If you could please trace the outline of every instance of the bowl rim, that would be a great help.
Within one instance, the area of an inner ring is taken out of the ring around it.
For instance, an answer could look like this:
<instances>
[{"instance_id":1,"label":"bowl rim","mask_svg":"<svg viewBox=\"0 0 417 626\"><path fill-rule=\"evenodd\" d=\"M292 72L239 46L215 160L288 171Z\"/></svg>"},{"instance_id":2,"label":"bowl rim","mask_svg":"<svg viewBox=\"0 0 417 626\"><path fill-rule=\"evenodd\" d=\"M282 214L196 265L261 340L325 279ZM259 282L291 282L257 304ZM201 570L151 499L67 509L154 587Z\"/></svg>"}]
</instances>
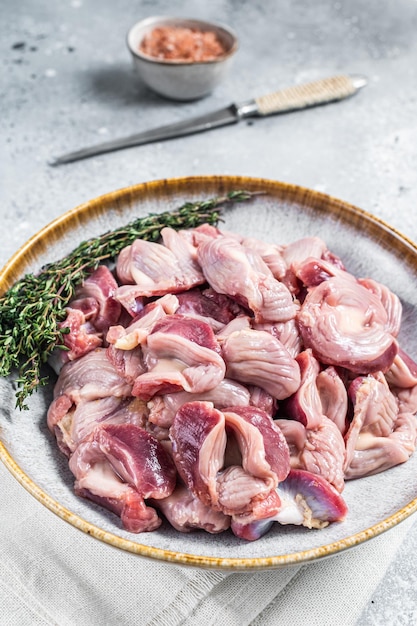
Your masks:
<instances>
[{"instance_id":1,"label":"bowl rim","mask_svg":"<svg viewBox=\"0 0 417 626\"><path fill-rule=\"evenodd\" d=\"M126 36L126 44L133 57L154 65L182 67L191 66L205 66L218 64L223 62L232 57L237 51L239 47L239 40L235 31L227 25L218 22L189 17L165 15L156 15L147 17L133 24L129 29ZM214 59L203 61L180 61L173 59L160 59L141 53L138 46L134 46L132 41L134 33L141 28L148 28L147 33L157 26L165 24L179 26L180 24L189 25L194 25L204 31L219 31L224 33L232 39L232 45L228 51Z\"/></svg>"}]
</instances>

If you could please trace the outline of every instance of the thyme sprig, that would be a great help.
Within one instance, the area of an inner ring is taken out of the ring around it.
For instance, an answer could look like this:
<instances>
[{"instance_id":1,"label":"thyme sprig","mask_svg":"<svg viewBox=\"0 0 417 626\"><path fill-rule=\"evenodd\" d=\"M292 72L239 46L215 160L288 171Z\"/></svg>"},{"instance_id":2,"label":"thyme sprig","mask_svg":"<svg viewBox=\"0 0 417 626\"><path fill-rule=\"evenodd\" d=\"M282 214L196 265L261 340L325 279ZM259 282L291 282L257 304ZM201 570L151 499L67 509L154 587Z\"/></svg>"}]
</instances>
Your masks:
<instances>
[{"instance_id":1,"label":"thyme sprig","mask_svg":"<svg viewBox=\"0 0 417 626\"><path fill-rule=\"evenodd\" d=\"M56 348L65 349L64 336L70 329L59 326L66 316L65 308L73 297L77 286L104 261L114 259L123 248L139 238L150 241L158 241L162 228L171 227L175 229L192 228L204 223L216 225L221 217L221 206L229 202L241 202L249 199L256 193L237 189L223 196L196 202L187 202L175 211L149 215L135 220L124 226L83 242L64 258L44 266L38 274L28 274L14 284L0 299L0 377L9 376L13 371L17 371L16 408L27 409L26 399L39 387L47 384L49 376L40 374L42 367Z\"/></svg>"}]
</instances>

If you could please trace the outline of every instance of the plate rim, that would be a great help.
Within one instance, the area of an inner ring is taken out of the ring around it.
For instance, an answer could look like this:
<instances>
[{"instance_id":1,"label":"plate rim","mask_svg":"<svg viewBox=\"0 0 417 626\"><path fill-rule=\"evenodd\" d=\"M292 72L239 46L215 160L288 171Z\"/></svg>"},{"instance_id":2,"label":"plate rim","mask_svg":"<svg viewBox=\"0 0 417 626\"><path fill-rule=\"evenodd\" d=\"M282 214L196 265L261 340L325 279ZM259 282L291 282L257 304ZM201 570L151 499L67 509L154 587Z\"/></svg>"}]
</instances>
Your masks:
<instances>
[{"instance_id":1,"label":"plate rim","mask_svg":"<svg viewBox=\"0 0 417 626\"><path fill-rule=\"evenodd\" d=\"M96 212L102 216L117 198L125 199L129 196L140 198L141 194L153 194L156 190L169 191L173 193L180 188L185 192L188 185L217 188L224 193L225 189L244 188L252 190L269 188L279 192L284 196L300 195L316 202L339 207L354 222L364 218L368 228L384 231L387 237L401 243L409 253L417 270L417 247L412 240L383 220L364 210L328 194L295 184L258 177L225 175L191 176L155 180L139 183L97 196L65 212L45 225L31 237L13 254L0 271L0 294L5 292L24 272L24 267L46 249L44 238L78 228ZM357 533L324 545L291 554L240 558L206 556L174 551L147 545L115 535L84 519L47 494L18 464L0 438L0 459L17 481L39 502L60 518L85 533L107 544L140 556L175 564L193 566L201 568L240 571L258 571L308 563L338 554L378 536L399 524L417 511L417 497L388 517Z\"/></svg>"}]
</instances>

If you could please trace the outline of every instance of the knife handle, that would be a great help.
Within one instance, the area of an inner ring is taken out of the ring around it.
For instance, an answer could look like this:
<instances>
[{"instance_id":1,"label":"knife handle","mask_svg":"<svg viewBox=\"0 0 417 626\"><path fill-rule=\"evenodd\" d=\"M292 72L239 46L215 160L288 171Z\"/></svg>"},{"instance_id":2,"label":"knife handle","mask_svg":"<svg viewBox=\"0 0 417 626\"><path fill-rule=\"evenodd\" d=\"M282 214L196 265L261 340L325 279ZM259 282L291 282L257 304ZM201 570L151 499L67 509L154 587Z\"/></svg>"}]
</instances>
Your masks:
<instances>
[{"instance_id":1,"label":"knife handle","mask_svg":"<svg viewBox=\"0 0 417 626\"><path fill-rule=\"evenodd\" d=\"M258 115L266 116L272 114L301 109L334 101L340 100L355 94L358 89L366 84L366 80L360 76L338 75L295 86L263 96L254 99L258 110Z\"/></svg>"}]
</instances>

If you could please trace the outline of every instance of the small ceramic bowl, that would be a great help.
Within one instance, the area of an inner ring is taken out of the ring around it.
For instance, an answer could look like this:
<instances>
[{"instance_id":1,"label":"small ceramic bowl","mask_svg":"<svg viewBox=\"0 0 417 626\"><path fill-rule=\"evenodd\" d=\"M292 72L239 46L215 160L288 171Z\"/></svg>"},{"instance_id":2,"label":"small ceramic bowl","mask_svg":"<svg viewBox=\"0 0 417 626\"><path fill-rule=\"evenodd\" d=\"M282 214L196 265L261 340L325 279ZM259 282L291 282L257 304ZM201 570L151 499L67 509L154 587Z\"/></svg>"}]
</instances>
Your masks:
<instances>
[{"instance_id":1,"label":"small ceramic bowl","mask_svg":"<svg viewBox=\"0 0 417 626\"><path fill-rule=\"evenodd\" d=\"M219 24L193 19L179 18L163 16L156 16L147 18L135 24L129 31L127 37L127 44L132 56L135 67L142 81L149 87L162 96L176 100L185 101L199 99L209 94L223 80L229 69L233 58L238 48L238 41L236 35L229 28ZM139 49L146 35L147 36L158 27L179 28L185 28L202 33L214 33L225 52L211 60L201 61L195 61L160 58L146 54Z\"/></svg>"}]
</instances>

